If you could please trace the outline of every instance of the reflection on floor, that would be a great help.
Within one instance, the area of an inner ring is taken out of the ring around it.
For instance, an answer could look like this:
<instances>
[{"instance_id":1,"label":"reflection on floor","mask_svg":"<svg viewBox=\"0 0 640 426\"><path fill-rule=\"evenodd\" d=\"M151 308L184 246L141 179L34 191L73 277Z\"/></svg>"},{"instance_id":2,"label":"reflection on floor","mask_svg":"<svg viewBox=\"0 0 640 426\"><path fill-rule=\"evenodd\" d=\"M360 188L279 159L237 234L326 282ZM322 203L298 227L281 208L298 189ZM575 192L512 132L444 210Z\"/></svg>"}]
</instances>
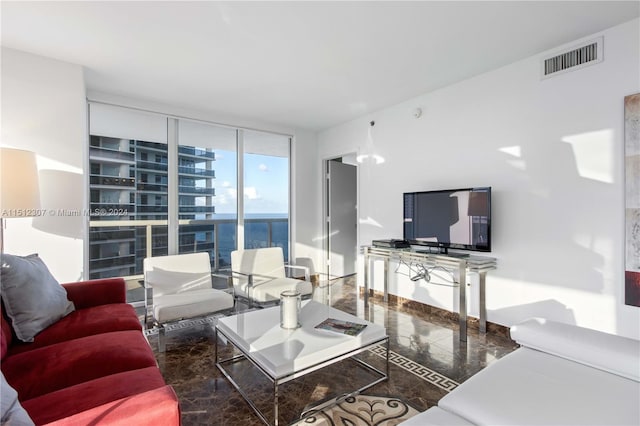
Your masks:
<instances>
[{"instance_id":1,"label":"reflection on floor","mask_svg":"<svg viewBox=\"0 0 640 426\"><path fill-rule=\"evenodd\" d=\"M339 280L331 286L332 306L386 327L390 339L391 361L389 380L367 390L366 394L399 398L421 411L436 404L445 394L495 360L517 348L511 340L496 334L480 334L475 330L469 329L467 342L460 342L457 322L373 299L365 312L362 297L357 296L354 277L344 280ZM173 386L181 402L183 425L258 425L263 424L240 395L214 366L214 335L209 322L201 326L178 330L167 333L167 353L157 353L157 335L150 333L148 337L166 381ZM346 360L283 385L279 420L287 424L296 420L297 416L312 403L359 387L370 379L365 372L353 367L354 362ZM238 362L237 373L260 408L271 415L272 397L269 384L258 371ZM366 355L374 362L383 362L381 358L373 352ZM229 345L221 345L221 352L230 351Z\"/></svg>"}]
</instances>

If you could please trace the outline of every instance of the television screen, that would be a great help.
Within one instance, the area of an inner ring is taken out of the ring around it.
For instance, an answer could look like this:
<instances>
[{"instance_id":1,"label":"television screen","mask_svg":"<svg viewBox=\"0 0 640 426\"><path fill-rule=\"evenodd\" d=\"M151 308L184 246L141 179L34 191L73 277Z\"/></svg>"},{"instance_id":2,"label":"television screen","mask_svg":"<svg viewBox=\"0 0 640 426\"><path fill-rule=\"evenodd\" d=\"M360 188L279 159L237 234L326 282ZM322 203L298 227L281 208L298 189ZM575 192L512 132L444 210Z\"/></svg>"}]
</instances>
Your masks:
<instances>
[{"instance_id":1,"label":"television screen","mask_svg":"<svg viewBox=\"0 0 640 426\"><path fill-rule=\"evenodd\" d=\"M491 252L491 187L485 187L474 188L404 193L404 239L412 244L439 248L441 252L447 253L448 249L456 249Z\"/></svg>"}]
</instances>

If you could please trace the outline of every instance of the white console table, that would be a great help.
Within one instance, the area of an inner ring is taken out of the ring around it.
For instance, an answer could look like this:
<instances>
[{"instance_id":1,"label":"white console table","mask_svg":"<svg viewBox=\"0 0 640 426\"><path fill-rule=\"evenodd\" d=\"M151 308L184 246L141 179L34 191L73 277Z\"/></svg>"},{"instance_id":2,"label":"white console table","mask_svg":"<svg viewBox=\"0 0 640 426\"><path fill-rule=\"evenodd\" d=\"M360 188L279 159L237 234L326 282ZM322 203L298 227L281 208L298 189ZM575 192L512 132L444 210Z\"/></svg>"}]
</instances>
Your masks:
<instances>
[{"instance_id":1,"label":"white console table","mask_svg":"<svg viewBox=\"0 0 640 426\"><path fill-rule=\"evenodd\" d=\"M485 296L486 288L486 272L497 268L496 258L472 255L462 257L449 255L417 251L410 249L399 249L363 246L364 262L364 305L368 308L369 288L372 260L379 259L384 260L384 302L388 301L388 266L391 259L400 262L420 264L427 266L438 266L458 272L457 286L459 290L459 309L460 341L467 341L466 272L474 272L479 274L479 328L481 333L486 333L486 301Z\"/></svg>"}]
</instances>

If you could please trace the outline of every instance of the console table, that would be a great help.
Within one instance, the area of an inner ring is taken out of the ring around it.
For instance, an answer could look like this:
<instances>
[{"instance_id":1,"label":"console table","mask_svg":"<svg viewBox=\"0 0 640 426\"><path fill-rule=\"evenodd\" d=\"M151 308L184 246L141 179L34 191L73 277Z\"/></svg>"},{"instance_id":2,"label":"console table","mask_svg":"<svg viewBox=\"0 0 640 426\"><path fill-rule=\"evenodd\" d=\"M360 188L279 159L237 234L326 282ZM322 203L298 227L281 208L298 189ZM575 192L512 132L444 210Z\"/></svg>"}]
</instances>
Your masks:
<instances>
[{"instance_id":1,"label":"console table","mask_svg":"<svg viewBox=\"0 0 640 426\"><path fill-rule=\"evenodd\" d=\"M466 272L475 272L479 274L479 309L480 321L479 328L481 333L486 333L486 301L485 297L486 275L489 270L496 269L497 263L495 258L475 255L461 256L416 251L411 249L397 249L367 246L363 246L364 262L364 305L368 306L370 274L372 275L371 265L373 259L382 259L384 263L384 302L388 301L388 267L390 260L419 264L432 267L437 266L453 270L458 272L459 306L460 341L467 341Z\"/></svg>"}]
</instances>

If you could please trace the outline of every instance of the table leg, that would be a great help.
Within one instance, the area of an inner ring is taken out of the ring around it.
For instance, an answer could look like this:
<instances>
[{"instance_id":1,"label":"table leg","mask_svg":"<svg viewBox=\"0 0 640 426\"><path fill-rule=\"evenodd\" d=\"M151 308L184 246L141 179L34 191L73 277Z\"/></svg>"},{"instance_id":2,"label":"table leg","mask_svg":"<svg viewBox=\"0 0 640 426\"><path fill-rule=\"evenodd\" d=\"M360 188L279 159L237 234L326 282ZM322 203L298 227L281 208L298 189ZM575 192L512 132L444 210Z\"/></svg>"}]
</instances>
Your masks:
<instances>
[{"instance_id":1,"label":"table leg","mask_svg":"<svg viewBox=\"0 0 640 426\"><path fill-rule=\"evenodd\" d=\"M384 290L384 295L383 300L384 302L388 302L388 276L389 262L389 258L385 256L384 263L384 276L383 280Z\"/></svg>"},{"instance_id":2,"label":"table leg","mask_svg":"<svg viewBox=\"0 0 640 426\"><path fill-rule=\"evenodd\" d=\"M364 262L364 304L365 308L368 307L369 287L370 264L370 257L366 248L365 247Z\"/></svg>"},{"instance_id":3,"label":"table leg","mask_svg":"<svg viewBox=\"0 0 640 426\"><path fill-rule=\"evenodd\" d=\"M465 265L461 265L459 268L459 318L460 338L460 342L461 341L467 342L467 318L466 295L466 269Z\"/></svg>"},{"instance_id":4,"label":"table leg","mask_svg":"<svg viewBox=\"0 0 640 426\"><path fill-rule=\"evenodd\" d=\"M389 366L390 354L389 349L390 343L389 345L389 340L387 337L386 344L386 376L388 379L389 375Z\"/></svg>"},{"instance_id":5,"label":"table leg","mask_svg":"<svg viewBox=\"0 0 640 426\"><path fill-rule=\"evenodd\" d=\"M278 403L278 396L279 398L278 391L278 383L277 379L274 383L274 426L278 426L279 423Z\"/></svg>"},{"instance_id":6,"label":"table leg","mask_svg":"<svg viewBox=\"0 0 640 426\"><path fill-rule=\"evenodd\" d=\"M484 272L479 272L479 317L480 315L479 331L482 333L486 333L487 329L486 322L487 322L486 303L486 272L482 271Z\"/></svg>"}]
</instances>

